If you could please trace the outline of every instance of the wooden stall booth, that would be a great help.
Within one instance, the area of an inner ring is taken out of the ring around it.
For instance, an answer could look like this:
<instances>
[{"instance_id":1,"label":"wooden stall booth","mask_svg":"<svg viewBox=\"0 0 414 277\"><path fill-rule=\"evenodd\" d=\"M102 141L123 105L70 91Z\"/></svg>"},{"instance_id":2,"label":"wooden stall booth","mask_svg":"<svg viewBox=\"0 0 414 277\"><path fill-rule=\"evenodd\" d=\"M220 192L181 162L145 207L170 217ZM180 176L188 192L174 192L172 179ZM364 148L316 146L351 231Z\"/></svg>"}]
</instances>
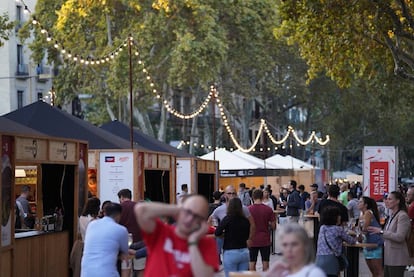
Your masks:
<instances>
[{"instance_id":1,"label":"wooden stall booth","mask_svg":"<svg viewBox=\"0 0 414 277\"><path fill-rule=\"evenodd\" d=\"M219 162L211 160L205 160L194 157L177 157L177 161L176 164L177 168L176 179L176 186L177 193L181 193L181 184L188 184L189 193L195 193L203 195L211 202L213 192L218 190L219 166Z\"/></svg>"},{"instance_id":2,"label":"wooden stall booth","mask_svg":"<svg viewBox=\"0 0 414 277\"><path fill-rule=\"evenodd\" d=\"M176 193L181 193L181 185L186 184L190 193L199 193L210 199L213 191L217 189L218 179L218 166L216 166L217 162L201 160L195 156L190 154L183 150L175 148L168 144L148 135L144 134L141 130L134 128L133 133L134 142L150 151L168 153L176 157L176 177L175 181L176 185ZM125 124L115 120L102 125L101 128L124 139L129 140L131 133L130 127ZM171 200L176 200L176 197L172 197Z\"/></svg>"},{"instance_id":3,"label":"wooden stall booth","mask_svg":"<svg viewBox=\"0 0 414 277\"><path fill-rule=\"evenodd\" d=\"M49 137L40 135L36 136L19 135L8 133L0 133L0 137L2 164L1 195L2 203L0 210L2 217L0 228L1 241L0 266L1 276L17 276L21 277L30 276L69 276L69 252L77 229L78 215L86 199L86 193L87 143L82 141ZM22 197L28 201L28 211L21 208L27 203L19 199Z\"/></svg>"},{"instance_id":4,"label":"wooden stall booth","mask_svg":"<svg viewBox=\"0 0 414 277\"><path fill-rule=\"evenodd\" d=\"M173 203L175 198L175 167L176 160L175 156L169 153L154 152L135 149L96 150L89 150L88 175L88 184L89 190L103 201L109 200L117 202L119 201L117 194L120 189L130 189L132 193L134 201L148 199L161 202Z\"/></svg>"}]
</instances>

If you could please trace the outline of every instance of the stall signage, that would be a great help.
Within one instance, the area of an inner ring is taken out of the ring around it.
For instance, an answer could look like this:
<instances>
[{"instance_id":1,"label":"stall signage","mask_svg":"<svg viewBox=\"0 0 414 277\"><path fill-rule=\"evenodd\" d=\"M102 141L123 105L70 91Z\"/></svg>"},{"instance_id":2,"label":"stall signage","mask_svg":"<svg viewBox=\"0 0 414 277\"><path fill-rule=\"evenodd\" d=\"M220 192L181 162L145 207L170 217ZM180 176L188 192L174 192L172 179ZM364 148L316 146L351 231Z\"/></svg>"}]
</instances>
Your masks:
<instances>
[{"instance_id":1,"label":"stall signage","mask_svg":"<svg viewBox=\"0 0 414 277\"><path fill-rule=\"evenodd\" d=\"M267 176L277 176L281 175L288 176L292 174L291 170L281 169L247 169L245 170L220 170L220 177L246 177Z\"/></svg>"},{"instance_id":2,"label":"stall signage","mask_svg":"<svg viewBox=\"0 0 414 277\"><path fill-rule=\"evenodd\" d=\"M46 160L47 158L47 141L42 139L24 138L16 137L16 159L19 160L28 160L32 161L39 160Z\"/></svg>"},{"instance_id":3,"label":"stall signage","mask_svg":"<svg viewBox=\"0 0 414 277\"><path fill-rule=\"evenodd\" d=\"M147 153L145 153L144 158L144 164L145 168L151 169L156 168L157 168L157 154Z\"/></svg>"},{"instance_id":4,"label":"stall signage","mask_svg":"<svg viewBox=\"0 0 414 277\"><path fill-rule=\"evenodd\" d=\"M50 141L49 146L49 155L50 161L71 162L75 162L76 160L76 143L72 142Z\"/></svg>"},{"instance_id":5,"label":"stall signage","mask_svg":"<svg viewBox=\"0 0 414 277\"><path fill-rule=\"evenodd\" d=\"M99 168L98 172L99 176L99 198L115 202L119 201L117 194L121 189L130 189L134 195L134 165L133 152L101 152L99 160Z\"/></svg>"},{"instance_id":6,"label":"stall signage","mask_svg":"<svg viewBox=\"0 0 414 277\"><path fill-rule=\"evenodd\" d=\"M377 201L382 200L385 194L395 190L396 188L396 182L397 152L395 147L364 147L363 157L364 167L363 177L364 179L364 195L371 197Z\"/></svg>"},{"instance_id":7,"label":"stall signage","mask_svg":"<svg viewBox=\"0 0 414 277\"><path fill-rule=\"evenodd\" d=\"M171 165L170 158L170 156L164 155L159 155L158 160L159 160L158 165L159 163L159 168L168 169L170 169Z\"/></svg>"}]
</instances>

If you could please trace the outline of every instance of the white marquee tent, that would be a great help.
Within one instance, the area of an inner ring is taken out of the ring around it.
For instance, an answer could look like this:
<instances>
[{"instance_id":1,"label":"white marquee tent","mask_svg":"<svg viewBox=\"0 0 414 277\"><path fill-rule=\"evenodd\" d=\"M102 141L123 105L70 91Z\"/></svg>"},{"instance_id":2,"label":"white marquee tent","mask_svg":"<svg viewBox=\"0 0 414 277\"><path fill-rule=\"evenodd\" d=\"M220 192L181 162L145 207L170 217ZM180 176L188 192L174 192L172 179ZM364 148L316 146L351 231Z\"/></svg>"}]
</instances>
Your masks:
<instances>
[{"instance_id":1,"label":"white marquee tent","mask_svg":"<svg viewBox=\"0 0 414 277\"><path fill-rule=\"evenodd\" d=\"M279 155L281 154L277 154L273 156L266 159L266 163L270 164L283 166L283 168L292 169L314 169L313 165L312 165L301 160L293 157L289 155L285 156Z\"/></svg>"},{"instance_id":2,"label":"white marquee tent","mask_svg":"<svg viewBox=\"0 0 414 277\"><path fill-rule=\"evenodd\" d=\"M210 160L214 160L214 153L215 151L215 158L219 163L219 170L228 170L251 169L257 169L264 168L264 162L259 159L255 161L254 159L249 160L241 157L231 152L224 149L218 149L218 150L211 152L199 157L202 159Z\"/></svg>"}]
</instances>

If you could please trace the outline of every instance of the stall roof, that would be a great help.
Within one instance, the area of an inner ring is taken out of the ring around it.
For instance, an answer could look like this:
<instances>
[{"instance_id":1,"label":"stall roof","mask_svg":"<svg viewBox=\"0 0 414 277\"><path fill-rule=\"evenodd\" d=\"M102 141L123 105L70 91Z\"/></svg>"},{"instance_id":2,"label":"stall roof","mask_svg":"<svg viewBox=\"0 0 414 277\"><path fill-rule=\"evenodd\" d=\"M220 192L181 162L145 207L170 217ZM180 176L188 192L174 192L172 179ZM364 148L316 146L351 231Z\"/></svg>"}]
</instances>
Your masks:
<instances>
[{"instance_id":1,"label":"stall roof","mask_svg":"<svg viewBox=\"0 0 414 277\"><path fill-rule=\"evenodd\" d=\"M249 169L255 169L264 168L264 162L256 162L248 160L238 156L231 152L224 149L218 149L218 150L211 152L199 157L202 159L210 160L214 160L214 153L215 151L215 157L218 162L219 160L219 170L226 170Z\"/></svg>"},{"instance_id":2,"label":"stall roof","mask_svg":"<svg viewBox=\"0 0 414 277\"><path fill-rule=\"evenodd\" d=\"M73 139L78 139L88 141L90 149L130 149L130 142L112 134L88 122L78 118L68 113L50 105L42 101L39 101L2 116L11 120L34 129L48 135ZM146 150L145 148L135 145L136 149L142 150Z\"/></svg>"},{"instance_id":3,"label":"stall roof","mask_svg":"<svg viewBox=\"0 0 414 277\"><path fill-rule=\"evenodd\" d=\"M11 120L4 117L0 117L0 132L10 133L22 135L24 135L45 136L46 135L42 133L26 126L19 123Z\"/></svg>"},{"instance_id":4,"label":"stall roof","mask_svg":"<svg viewBox=\"0 0 414 277\"><path fill-rule=\"evenodd\" d=\"M274 169L291 169L291 167L287 166L285 162L281 163L279 163L275 161L270 161L261 159L247 153L243 152L239 150L236 150L232 152L232 153L240 157L252 162L261 163L263 167L263 168Z\"/></svg>"},{"instance_id":5,"label":"stall roof","mask_svg":"<svg viewBox=\"0 0 414 277\"><path fill-rule=\"evenodd\" d=\"M134 141L140 145L150 150L158 152L163 152L172 153L179 157L198 158L195 156L190 154L185 151L175 148L166 143L160 141L150 136L145 134L141 131L135 128L133 134L134 138ZM130 136L130 128L125 124L115 120L116 121L109 122L99 127L109 132L126 140L129 140Z\"/></svg>"},{"instance_id":6,"label":"stall roof","mask_svg":"<svg viewBox=\"0 0 414 277\"><path fill-rule=\"evenodd\" d=\"M266 162L270 164L276 165L283 166L282 168L291 169L306 169L315 168L310 164L309 164L299 159L293 157L289 155L285 156L279 155L281 154L277 154L275 155L270 157L266 159Z\"/></svg>"}]
</instances>

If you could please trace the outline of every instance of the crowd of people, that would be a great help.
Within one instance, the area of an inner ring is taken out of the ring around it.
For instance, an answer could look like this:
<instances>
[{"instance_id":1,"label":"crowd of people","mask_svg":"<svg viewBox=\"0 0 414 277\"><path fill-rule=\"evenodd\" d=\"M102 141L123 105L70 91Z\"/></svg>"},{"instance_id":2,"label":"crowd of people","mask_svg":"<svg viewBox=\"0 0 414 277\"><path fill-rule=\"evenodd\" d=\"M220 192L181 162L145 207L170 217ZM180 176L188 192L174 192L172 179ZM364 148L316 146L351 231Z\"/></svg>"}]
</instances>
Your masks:
<instances>
[{"instance_id":1,"label":"crowd of people","mask_svg":"<svg viewBox=\"0 0 414 277\"><path fill-rule=\"evenodd\" d=\"M402 276L412 263L414 254L409 242L410 236L414 229L414 187L408 188L405 195L396 190L384 196L385 209L381 209L374 199L363 196L360 184L333 184L325 187L327 192L320 192L318 184L310 185L310 192L292 180L288 188L283 188L276 197L269 186L249 190L244 183L237 188L231 185L213 193L211 203L203 196L188 193L188 188L184 185L182 194L177 199L177 204L150 202L137 203L131 200L131 190L125 189L118 191L119 203L106 201L102 204L96 196L89 198L79 219L79 244L72 250L71 265L74 276L123 276L213 276L215 272L223 269L226 277L232 272L256 271L259 254L263 276L287 276L291 277L312 276L337 276L347 265L344 253L344 244L366 243L369 247L363 248L363 255L372 276ZM303 225L305 215L316 215L319 219L316 249ZM270 257L274 240L279 246L279 254L282 258L271 264ZM277 228L277 237L272 237Z\"/></svg>"}]
</instances>

